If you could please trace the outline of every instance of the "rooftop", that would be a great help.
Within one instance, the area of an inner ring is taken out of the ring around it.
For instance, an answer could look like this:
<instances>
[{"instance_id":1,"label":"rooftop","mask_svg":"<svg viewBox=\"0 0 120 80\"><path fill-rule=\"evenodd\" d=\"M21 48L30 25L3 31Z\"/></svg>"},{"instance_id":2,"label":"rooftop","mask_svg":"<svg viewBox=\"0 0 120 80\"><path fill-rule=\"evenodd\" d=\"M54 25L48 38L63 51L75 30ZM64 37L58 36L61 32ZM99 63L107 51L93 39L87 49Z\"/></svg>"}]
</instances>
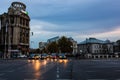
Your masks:
<instances>
[{"instance_id":1,"label":"rooftop","mask_svg":"<svg viewBox=\"0 0 120 80\"><path fill-rule=\"evenodd\" d=\"M103 44L107 43L111 43L110 40L106 40L104 41L94 38L88 38L90 39L86 38L87 39L79 43L80 44L93 43Z\"/></svg>"}]
</instances>

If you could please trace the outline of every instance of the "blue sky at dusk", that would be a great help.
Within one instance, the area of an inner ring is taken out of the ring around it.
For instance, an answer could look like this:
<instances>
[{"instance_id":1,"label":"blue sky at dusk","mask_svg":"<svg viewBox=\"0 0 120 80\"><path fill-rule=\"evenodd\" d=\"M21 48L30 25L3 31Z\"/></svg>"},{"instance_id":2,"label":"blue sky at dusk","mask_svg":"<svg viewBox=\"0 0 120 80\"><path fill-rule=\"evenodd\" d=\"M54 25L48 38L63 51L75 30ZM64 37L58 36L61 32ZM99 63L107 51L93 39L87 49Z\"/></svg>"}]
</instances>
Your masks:
<instances>
[{"instance_id":1,"label":"blue sky at dusk","mask_svg":"<svg viewBox=\"0 0 120 80\"><path fill-rule=\"evenodd\" d=\"M34 34L34 35L30 37L31 41L34 41L31 45L32 48L38 48L38 42L43 41L47 41L47 39L57 36L62 36L73 37L78 43L86 39L86 38L93 37L103 40L110 39L108 40L115 41L119 39L120 39L120 0L20 0L21 1L19 2L23 2L27 6L26 10L27 10L31 19L30 24L31 32L35 33ZM17 0L1 0L0 3L0 14L1 14L8 11L8 9L13 1L19 1Z\"/></svg>"}]
</instances>

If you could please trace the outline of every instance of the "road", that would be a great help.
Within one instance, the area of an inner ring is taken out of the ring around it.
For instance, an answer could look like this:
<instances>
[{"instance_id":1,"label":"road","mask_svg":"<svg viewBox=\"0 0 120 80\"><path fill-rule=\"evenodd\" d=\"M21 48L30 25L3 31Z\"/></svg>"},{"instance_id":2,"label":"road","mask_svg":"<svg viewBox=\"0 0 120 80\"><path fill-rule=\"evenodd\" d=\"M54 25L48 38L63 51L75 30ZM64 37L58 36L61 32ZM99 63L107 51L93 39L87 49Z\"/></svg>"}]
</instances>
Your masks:
<instances>
[{"instance_id":1,"label":"road","mask_svg":"<svg viewBox=\"0 0 120 80\"><path fill-rule=\"evenodd\" d=\"M0 80L120 80L120 61L119 59L97 60L91 60L93 59L87 60L73 60L69 59L65 60L55 60L50 59L46 60L0 60Z\"/></svg>"}]
</instances>

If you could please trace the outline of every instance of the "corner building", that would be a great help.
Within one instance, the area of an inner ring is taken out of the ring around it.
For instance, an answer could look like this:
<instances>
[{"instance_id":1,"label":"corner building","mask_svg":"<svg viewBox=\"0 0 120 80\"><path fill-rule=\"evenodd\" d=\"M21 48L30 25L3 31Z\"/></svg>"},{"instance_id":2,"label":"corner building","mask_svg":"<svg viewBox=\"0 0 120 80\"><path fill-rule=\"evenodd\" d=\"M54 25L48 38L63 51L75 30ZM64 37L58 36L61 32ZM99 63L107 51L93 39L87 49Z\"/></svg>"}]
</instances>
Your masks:
<instances>
[{"instance_id":1,"label":"corner building","mask_svg":"<svg viewBox=\"0 0 120 80\"><path fill-rule=\"evenodd\" d=\"M1 24L0 28L1 26L0 31L0 51L1 51L5 54L2 54L2 56L7 57L12 57L20 53L28 55L29 51L29 40L30 34L29 36L30 31L30 27L29 23L30 21L30 17L28 16L28 12L26 10L26 5L20 2L13 2L9 8L8 7L8 12L6 13L2 13L4 14L0 15L0 26Z\"/></svg>"}]
</instances>

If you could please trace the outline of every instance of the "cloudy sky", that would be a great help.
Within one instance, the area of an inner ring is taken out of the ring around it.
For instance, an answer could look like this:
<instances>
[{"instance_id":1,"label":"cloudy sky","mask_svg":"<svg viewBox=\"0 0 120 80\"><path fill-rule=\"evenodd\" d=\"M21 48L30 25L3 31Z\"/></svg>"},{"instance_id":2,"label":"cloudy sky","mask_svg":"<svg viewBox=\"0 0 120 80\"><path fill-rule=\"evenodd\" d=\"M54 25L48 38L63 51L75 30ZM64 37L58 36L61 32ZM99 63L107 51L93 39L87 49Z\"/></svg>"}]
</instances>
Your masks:
<instances>
[{"instance_id":1,"label":"cloudy sky","mask_svg":"<svg viewBox=\"0 0 120 80\"><path fill-rule=\"evenodd\" d=\"M47 39L57 36L62 36L73 37L78 43L86 39L86 38L93 37L103 40L110 39L108 40L115 41L119 39L120 39L120 0L20 0L21 3L22 2L26 4L27 8L26 10L29 12L29 15L31 19L30 24L31 32L34 32L34 34L30 39L35 42L33 43L31 43L31 47L34 48L38 48L38 42L43 41L47 41ZM0 14L4 13L2 12L7 12L8 7L10 6L13 1L17 1L15 0L1 0L0 3Z\"/></svg>"}]
</instances>

